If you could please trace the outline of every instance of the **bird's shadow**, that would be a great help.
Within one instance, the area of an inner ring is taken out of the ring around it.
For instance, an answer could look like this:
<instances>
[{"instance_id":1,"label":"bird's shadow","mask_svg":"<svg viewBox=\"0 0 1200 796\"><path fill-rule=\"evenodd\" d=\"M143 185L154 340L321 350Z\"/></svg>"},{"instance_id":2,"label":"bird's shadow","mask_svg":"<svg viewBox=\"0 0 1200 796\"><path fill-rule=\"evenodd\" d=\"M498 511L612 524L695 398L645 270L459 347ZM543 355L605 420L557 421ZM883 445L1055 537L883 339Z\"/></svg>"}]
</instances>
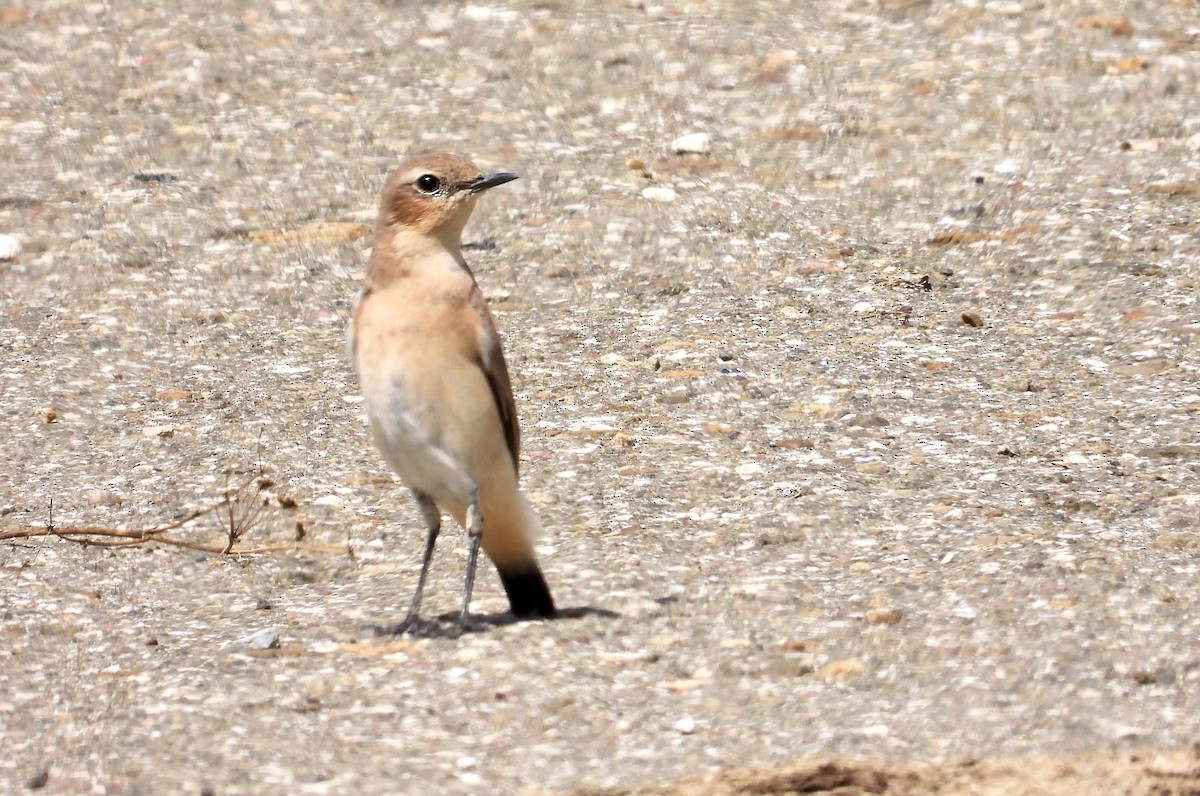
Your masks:
<instances>
[{"instance_id":1,"label":"bird's shadow","mask_svg":"<svg viewBox=\"0 0 1200 796\"><path fill-rule=\"evenodd\" d=\"M459 612L448 612L432 618L417 618L394 625L373 626L372 630L376 637L395 636L406 636L414 638L457 638L465 634L480 633L521 622L574 620L592 617L607 619L617 619L621 615L611 610L589 606L559 609L552 619L521 619L509 612L486 614L471 614L465 627L459 628Z\"/></svg>"}]
</instances>

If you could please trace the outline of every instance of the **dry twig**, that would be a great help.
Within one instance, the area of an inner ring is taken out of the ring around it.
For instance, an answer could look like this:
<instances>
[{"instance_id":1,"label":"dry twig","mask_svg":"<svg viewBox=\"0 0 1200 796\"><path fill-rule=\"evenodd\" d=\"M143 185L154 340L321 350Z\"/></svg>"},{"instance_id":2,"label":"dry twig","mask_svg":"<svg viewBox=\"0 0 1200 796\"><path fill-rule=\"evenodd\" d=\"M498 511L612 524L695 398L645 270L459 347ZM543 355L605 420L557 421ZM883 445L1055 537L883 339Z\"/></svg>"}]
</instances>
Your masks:
<instances>
[{"instance_id":1,"label":"dry twig","mask_svg":"<svg viewBox=\"0 0 1200 796\"><path fill-rule=\"evenodd\" d=\"M298 542L263 545L235 550L236 545L250 529L262 523L270 509L266 497L259 501L259 494L272 484L259 470L233 488L227 488L221 499L180 519L145 529L125 529L85 526L58 527L53 522L53 501L45 528L30 528L0 531L0 541L48 536L54 536L83 545L99 547L122 547L153 543L168 545L219 555L252 555L284 551L301 551L315 553L344 553L347 549L333 545L303 544ZM193 521L209 515L221 518L221 528L226 537L225 544L217 545L191 541L168 533L180 530Z\"/></svg>"}]
</instances>

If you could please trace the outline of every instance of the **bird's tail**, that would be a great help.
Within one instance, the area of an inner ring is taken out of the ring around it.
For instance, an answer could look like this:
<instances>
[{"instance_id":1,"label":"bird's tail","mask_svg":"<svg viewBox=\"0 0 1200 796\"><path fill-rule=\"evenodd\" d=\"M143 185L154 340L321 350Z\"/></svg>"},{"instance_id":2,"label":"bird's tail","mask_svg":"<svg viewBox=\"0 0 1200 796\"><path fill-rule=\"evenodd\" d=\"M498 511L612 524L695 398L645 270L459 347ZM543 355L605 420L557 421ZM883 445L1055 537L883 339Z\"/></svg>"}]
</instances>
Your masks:
<instances>
[{"instance_id":1,"label":"bird's tail","mask_svg":"<svg viewBox=\"0 0 1200 796\"><path fill-rule=\"evenodd\" d=\"M556 614L556 609L547 583L537 561L532 544L540 533L540 527L530 505L522 494L515 489L497 491L483 494L483 510L484 526L482 548L495 565L510 603L512 613L519 618L551 618Z\"/></svg>"},{"instance_id":2,"label":"bird's tail","mask_svg":"<svg viewBox=\"0 0 1200 796\"><path fill-rule=\"evenodd\" d=\"M556 610L548 585L537 563L533 561L532 570L522 571L510 571L497 567L501 581L509 600L512 613L519 618L551 618L555 616Z\"/></svg>"}]
</instances>

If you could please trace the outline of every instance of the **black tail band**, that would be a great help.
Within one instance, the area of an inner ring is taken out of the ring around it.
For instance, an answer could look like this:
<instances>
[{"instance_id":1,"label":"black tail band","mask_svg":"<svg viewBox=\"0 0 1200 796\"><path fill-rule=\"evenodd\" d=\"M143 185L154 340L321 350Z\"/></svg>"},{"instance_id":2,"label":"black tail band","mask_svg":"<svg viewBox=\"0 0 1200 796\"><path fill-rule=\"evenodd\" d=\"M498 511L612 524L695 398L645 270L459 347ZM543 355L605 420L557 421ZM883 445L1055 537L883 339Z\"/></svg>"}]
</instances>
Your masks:
<instances>
[{"instance_id":1,"label":"black tail band","mask_svg":"<svg viewBox=\"0 0 1200 796\"><path fill-rule=\"evenodd\" d=\"M532 571L499 571L500 578L509 600L512 613L519 618L551 618L555 616L556 609L547 584L540 570L535 566Z\"/></svg>"}]
</instances>

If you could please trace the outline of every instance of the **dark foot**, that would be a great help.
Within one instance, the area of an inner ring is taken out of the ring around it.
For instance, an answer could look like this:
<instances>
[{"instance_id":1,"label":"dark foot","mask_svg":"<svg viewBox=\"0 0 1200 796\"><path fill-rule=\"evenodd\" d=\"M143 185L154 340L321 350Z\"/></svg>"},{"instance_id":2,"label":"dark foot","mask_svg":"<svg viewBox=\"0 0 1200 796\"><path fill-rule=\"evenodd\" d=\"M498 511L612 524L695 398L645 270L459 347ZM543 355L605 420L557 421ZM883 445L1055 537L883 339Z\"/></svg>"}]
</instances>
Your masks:
<instances>
[{"instance_id":1,"label":"dark foot","mask_svg":"<svg viewBox=\"0 0 1200 796\"><path fill-rule=\"evenodd\" d=\"M461 621L461 617L456 614L452 616L444 615L435 618L425 619L410 617L397 624L376 626L372 628L375 637L396 636L431 639L435 638L454 639L468 633L481 632L494 624L483 618L468 617L465 623Z\"/></svg>"},{"instance_id":2,"label":"dark foot","mask_svg":"<svg viewBox=\"0 0 1200 796\"><path fill-rule=\"evenodd\" d=\"M473 615L469 615L465 617L460 616L457 621L454 628L454 633L455 637L470 633L482 631L493 625L484 617L477 617Z\"/></svg>"},{"instance_id":3,"label":"dark foot","mask_svg":"<svg viewBox=\"0 0 1200 796\"><path fill-rule=\"evenodd\" d=\"M408 635L417 636L424 635L423 630L438 626L436 620L422 622L418 616L409 616L399 624L377 626L373 628L375 636L391 636Z\"/></svg>"}]
</instances>

